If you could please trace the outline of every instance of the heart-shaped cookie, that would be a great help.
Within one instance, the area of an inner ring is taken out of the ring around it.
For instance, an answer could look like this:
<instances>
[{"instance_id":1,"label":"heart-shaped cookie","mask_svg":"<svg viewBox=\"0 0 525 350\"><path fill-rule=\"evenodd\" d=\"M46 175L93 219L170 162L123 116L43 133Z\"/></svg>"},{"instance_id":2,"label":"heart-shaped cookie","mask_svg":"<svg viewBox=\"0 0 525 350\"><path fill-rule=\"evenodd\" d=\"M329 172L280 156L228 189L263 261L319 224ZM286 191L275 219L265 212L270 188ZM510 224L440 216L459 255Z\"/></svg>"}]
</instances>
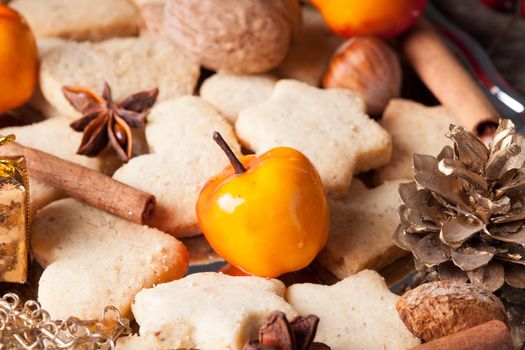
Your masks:
<instances>
[{"instance_id":1,"label":"heart-shaped cookie","mask_svg":"<svg viewBox=\"0 0 525 350\"><path fill-rule=\"evenodd\" d=\"M79 115L65 98L62 91L62 86L80 86L89 88L96 92L100 92L106 81L112 88L112 94L115 101L119 101L137 92L151 89L155 87L159 89L158 102L184 95L193 93L199 74L199 65L172 44L169 40L156 37L128 37L126 38L115 38L96 43L88 42L71 42L59 46L43 56L40 71L40 87L43 95L53 107L62 113L70 117L75 117Z\"/></svg>"},{"instance_id":2,"label":"heart-shaped cookie","mask_svg":"<svg viewBox=\"0 0 525 350\"><path fill-rule=\"evenodd\" d=\"M39 282L38 299L54 318L74 316L86 319L99 319L106 305L116 306L125 316L131 317L130 307L135 294L144 288L179 278L185 274L188 264L188 253L183 244L171 236L149 227L132 223L84 204L74 199L63 199L50 204L38 212L31 225L31 245L34 257L45 269Z\"/></svg>"},{"instance_id":3,"label":"heart-shaped cookie","mask_svg":"<svg viewBox=\"0 0 525 350\"><path fill-rule=\"evenodd\" d=\"M214 131L220 132L235 153L240 154L240 147L237 141L232 127L213 106L199 97L187 96L159 103L151 110L146 127L146 137L152 153L134 158L115 172L114 178L129 185L154 194L157 200L157 206L149 224L178 237L195 235L199 232L195 210L195 206L199 192L208 179L222 170L228 163L227 158L212 137Z\"/></svg>"}]
</instances>

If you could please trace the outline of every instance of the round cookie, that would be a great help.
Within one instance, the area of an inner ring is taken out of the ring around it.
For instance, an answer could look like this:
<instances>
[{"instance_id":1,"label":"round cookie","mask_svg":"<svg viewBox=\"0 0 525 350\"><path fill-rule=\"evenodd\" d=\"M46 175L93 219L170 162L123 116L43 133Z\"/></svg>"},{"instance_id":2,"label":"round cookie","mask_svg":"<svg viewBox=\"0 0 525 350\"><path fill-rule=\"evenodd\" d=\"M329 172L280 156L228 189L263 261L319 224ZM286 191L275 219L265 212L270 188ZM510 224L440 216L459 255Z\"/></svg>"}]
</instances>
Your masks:
<instances>
[{"instance_id":1,"label":"round cookie","mask_svg":"<svg viewBox=\"0 0 525 350\"><path fill-rule=\"evenodd\" d=\"M234 124L240 111L246 108L254 106L270 98L273 89L278 79L271 75L237 75L225 73L218 73L204 81L200 89L200 96L207 101L214 105L228 121Z\"/></svg>"}]
</instances>

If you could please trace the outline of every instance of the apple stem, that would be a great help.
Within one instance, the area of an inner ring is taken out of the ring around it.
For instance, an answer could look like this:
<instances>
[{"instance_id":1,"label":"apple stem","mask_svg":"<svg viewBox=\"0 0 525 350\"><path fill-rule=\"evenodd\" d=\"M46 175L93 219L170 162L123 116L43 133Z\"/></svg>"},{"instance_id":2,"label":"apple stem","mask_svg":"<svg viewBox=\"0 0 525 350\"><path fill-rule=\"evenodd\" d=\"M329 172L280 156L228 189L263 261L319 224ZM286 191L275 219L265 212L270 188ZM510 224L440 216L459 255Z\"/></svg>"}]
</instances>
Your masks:
<instances>
[{"instance_id":1,"label":"apple stem","mask_svg":"<svg viewBox=\"0 0 525 350\"><path fill-rule=\"evenodd\" d=\"M235 155L227 143L218 131L213 133L213 138L215 142L219 145L224 152L228 158L235 171L237 174L241 174L247 171L247 170Z\"/></svg>"}]
</instances>

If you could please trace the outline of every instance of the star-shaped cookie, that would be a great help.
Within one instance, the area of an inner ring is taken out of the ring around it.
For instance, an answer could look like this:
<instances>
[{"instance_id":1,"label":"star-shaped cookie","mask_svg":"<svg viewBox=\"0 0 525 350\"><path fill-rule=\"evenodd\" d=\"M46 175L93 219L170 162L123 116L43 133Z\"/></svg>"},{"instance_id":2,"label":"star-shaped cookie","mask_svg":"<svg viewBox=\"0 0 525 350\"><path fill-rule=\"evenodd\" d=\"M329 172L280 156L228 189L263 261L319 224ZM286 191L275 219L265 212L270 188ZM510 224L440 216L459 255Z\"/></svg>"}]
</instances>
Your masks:
<instances>
[{"instance_id":1,"label":"star-shaped cookie","mask_svg":"<svg viewBox=\"0 0 525 350\"><path fill-rule=\"evenodd\" d=\"M365 269L379 270L408 253L395 245L392 240L392 236L399 222L398 209L402 202L398 193L398 186L403 181L395 181L387 182L378 187L371 189L367 189L360 180L355 179L352 184L348 195L342 199L330 199L330 229L328 241L318 257L320 263L340 279L347 277Z\"/></svg>"},{"instance_id":2,"label":"star-shaped cookie","mask_svg":"<svg viewBox=\"0 0 525 350\"><path fill-rule=\"evenodd\" d=\"M235 153L240 154L240 147L237 141L232 127L213 106L199 97L187 96L159 103L151 110L146 127L146 137L152 153L134 158L117 170L113 177L122 182L156 195L157 205L149 224L178 237L195 235L199 233L195 210L195 206L200 190L208 179L222 170L228 163L227 157L213 140L212 136L214 131L220 132Z\"/></svg>"},{"instance_id":3,"label":"star-shaped cookie","mask_svg":"<svg viewBox=\"0 0 525 350\"><path fill-rule=\"evenodd\" d=\"M276 85L270 99L256 106L242 110L235 125L238 137L244 145L256 152L261 153L278 146L286 146L295 148L304 153L316 167L329 194L335 197L342 197L346 195L354 173L365 171L387 164L391 155L391 139L389 134L377 123L365 114L363 100L349 90L341 89L319 89L297 81L289 80L281 80Z\"/></svg>"},{"instance_id":4,"label":"star-shaped cookie","mask_svg":"<svg viewBox=\"0 0 525 350\"><path fill-rule=\"evenodd\" d=\"M413 153L424 154L437 155L445 145L452 145L451 140L444 135L448 132L449 124L457 124L450 114L441 106L428 107L413 101L399 99L395 99L390 101L384 113L380 124L392 135L393 149L391 162L383 168L377 169L375 179L379 184L386 180L401 179L412 179L414 175L412 157Z\"/></svg>"},{"instance_id":5,"label":"star-shaped cookie","mask_svg":"<svg viewBox=\"0 0 525 350\"><path fill-rule=\"evenodd\" d=\"M365 270L330 286L311 284L294 284L287 289L286 299L295 310L301 315L316 314L320 319L315 340L326 343L333 350L363 349L372 350L403 350L411 348L419 344L419 339L410 333L396 311L395 305L399 297L388 290L384 280L376 271Z\"/></svg>"},{"instance_id":6,"label":"star-shaped cookie","mask_svg":"<svg viewBox=\"0 0 525 350\"><path fill-rule=\"evenodd\" d=\"M180 280L159 285L151 289L144 290L137 294L132 309L140 328L141 336L157 338L164 348L179 349L177 348L218 350L225 349L241 349L246 342L257 337L258 330L272 311L279 310L284 312L290 320L297 315L284 299L285 287L279 280L256 277L235 277L217 273L208 272L189 275Z\"/></svg>"}]
</instances>

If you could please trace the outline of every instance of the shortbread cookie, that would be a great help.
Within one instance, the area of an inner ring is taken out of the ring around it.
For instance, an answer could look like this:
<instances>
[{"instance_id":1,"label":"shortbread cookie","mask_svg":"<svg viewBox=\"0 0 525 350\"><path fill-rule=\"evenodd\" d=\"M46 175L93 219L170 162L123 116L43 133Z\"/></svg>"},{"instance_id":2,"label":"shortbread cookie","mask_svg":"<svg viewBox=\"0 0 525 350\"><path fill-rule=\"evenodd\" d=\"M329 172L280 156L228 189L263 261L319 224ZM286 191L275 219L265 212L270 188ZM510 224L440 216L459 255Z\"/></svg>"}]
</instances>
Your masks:
<instances>
[{"instance_id":1,"label":"shortbread cookie","mask_svg":"<svg viewBox=\"0 0 525 350\"><path fill-rule=\"evenodd\" d=\"M159 339L152 335L145 336L133 335L118 338L116 345L116 350L142 350L146 349L153 350L159 350L170 349L169 342L164 339Z\"/></svg>"},{"instance_id":2,"label":"shortbread cookie","mask_svg":"<svg viewBox=\"0 0 525 350\"><path fill-rule=\"evenodd\" d=\"M75 117L79 115L64 97L61 89L64 85L88 87L97 93L101 92L104 82L108 82L112 89L113 97L117 102L134 93L155 87L159 88L158 102L164 100L193 93L199 73L199 65L188 58L166 39L146 37L137 38L118 38L96 43L73 43L54 49L42 58L40 73L40 86L44 96L56 109L69 116Z\"/></svg>"},{"instance_id":3,"label":"shortbread cookie","mask_svg":"<svg viewBox=\"0 0 525 350\"><path fill-rule=\"evenodd\" d=\"M255 277L236 277L210 272L189 275L181 280L159 285L151 289L144 290L137 294L132 308L136 319L140 326L140 335L145 336L153 335L159 339L170 339L165 344L167 348L194 348L212 350L241 350L246 341L257 338L258 330L272 311L281 310L291 319L297 315L284 299L285 285L278 280Z\"/></svg>"},{"instance_id":4,"label":"shortbread cookie","mask_svg":"<svg viewBox=\"0 0 525 350\"><path fill-rule=\"evenodd\" d=\"M304 153L315 165L329 194L339 198L346 195L354 173L369 170L387 164L391 155L391 140L388 133L364 113L364 102L360 97L345 89L336 89L322 90L294 80L282 80L277 83L270 99L256 106L242 110L236 123L237 134L243 144L257 153L261 153L278 146L287 146L295 148Z\"/></svg>"},{"instance_id":5,"label":"shortbread cookie","mask_svg":"<svg viewBox=\"0 0 525 350\"><path fill-rule=\"evenodd\" d=\"M140 6L141 21L140 28L140 35L148 35L161 36L165 35L164 24L164 6L163 2L154 2L150 3L146 3Z\"/></svg>"},{"instance_id":6,"label":"shortbread cookie","mask_svg":"<svg viewBox=\"0 0 525 350\"><path fill-rule=\"evenodd\" d=\"M56 109L45 99L39 86L37 86L31 98L28 102L31 106L38 110L47 118L63 115ZM65 39L57 38L40 38L36 40L38 51L39 61L42 61L43 57L49 52L54 49L60 47L69 43L70 41Z\"/></svg>"},{"instance_id":7,"label":"shortbread cookie","mask_svg":"<svg viewBox=\"0 0 525 350\"><path fill-rule=\"evenodd\" d=\"M12 134L16 134L16 140L19 144L44 151L66 160L71 161L92 169L107 173L112 171L115 158L105 152L97 158L91 158L76 154L77 149L81 142L82 134L74 131L69 127L70 119L62 117L57 117L27 126L13 127L0 129L0 134L5 135ZM35 179L30 176L30 207L33 214L39 209L51 202L62 197L61 193L55 189ZM0 154L5 154L1 147L0 148Z\"/></svg>"},{"instance_id":8,"label":"shortbread cookie","mask_svg":"<svg viewBox=\"0 0 525 350\"><path fill-rule=\"evenodd\" d=\"M130 307L135 294L142 289L182 277L188 265L188 253L185 247L173 237L150 227L135 224L72 199L64 199L50 204L38 212L31 225L31 245L34 257L45 269L39 283L38 299L51 315L58 318L75 316L86 319L99 319L103 310L106 305L115 305L125 316L130 317Z\"/></svg>"},{"instance_id":9,"label":"shortbread cookie","mask_svg":"<svg viewBox=\"0 0 525 350\"><path fill-rule=\"evenodd\" d=\"M330 200L330 231L328 241L318 257L319 262L336 276L341 279L365 269L379 270L408 253L395 245L392 240L392 236L399 222L397 211L402 202L398 193L398 186L403 181L396 181L388 182L373 189L367 189L357 178L352 184L350 191L345 198L337 200Z\"/></svg>"},{"instance_id":10,"label":"shortbread cookie","mask_svg":"<svg viewBox=\"0 0 525 350\"><path fill-rule=\"evenodd\" d=\"M411 348L419 344L419 339L410 333L400 318L395 308L396 301L400 298L388 290L384 280L376 271L364 270L331 286L327 286L311 284L294 284L287 289L286 298L292 307L301 315L316 314L320 319L315 340L326 343L333 350L363 349L372 350L403 350Z\"/></svg>"},{"instance_id":11,"label":"shortbread cookie","mask_svg":"<svg viewBox=\"0 0 525 350\"><path fill-rule=\"evenodd\" d=\"M36 37L55 37L70 38L76 40L84 40L97 41L112 37L136 35L138 28L138 8L128 0L12 0L9 5L21 13L27 21Z\"/></svg>"},{"instance_id":12,"label":"shortbread cookie","mask_svg":"<svg viewBox=\"0 0 525 350\"><path fill-rule=\"evenodd\" d=\"M140 7L142 6L154 4L163 4L164 2L164 0L132 0L136 5Z\"/></svg>"},{"instance_id":13,"label":"shortbread cookie","mask_svg":"<svg viewBox=\"0 0 525 350\"><path fill-rule=\"evenodd\" d=\"M299 32L292 40L290 48L286 57L277 70L277 74L283 78L298 80L315 86L319 86L328 67L332 55L343 39L335 34L328 28L319 12L311 7L302 7L303 25Z\"/></svg>"},{"instance_id":14,"label":"shortbread cookie","mask_svg":"<svg viewBox=\"0 0 525 350\"><path fill-rule=\"evenodd\" d=\"M53 37L42 37L44 38L40 38L36 39L36 41L38 52L39 60L42 60L43 57L52 50L63 46L68 44L72 42L73 41L61 38Z\"/></svg>"},{"instance_id":15,"label":"shortbread cookie","mask_svg":"<svg viewBox=\"0 0 525 350\"><path fill-rule=\"evenodd\" d=\"M237 75L225 73L218 73L205 80L200 90L200 96L215 106L230 122L234 123L236 120L240 111L245 108L254 106L270 98L273 89L278 79L271 75Z\"/></svg>"},{"instance_id":16,"label":"shortbread cookie","mask_svg":"<svg viewBox=\"0 0 525 350\"><path fill-rule=\"evenodd\" d=\"M146 128L146 136L152 154L135 157L115 172L114 178L129 185L149 192L156 196L157 202L150 224L166 232L174 234L178 237L195 235L199 232L195 210L196 202L201 189L207 180L229 164L226 156L212 138L214 130L220 132L235 153L240 154L240 149L231 125L226 121L214 107L199 97L187 96L157 104L151 111Z\"/></svg>"},{"instance_id":17,"label":"shortbread cookie","mask_svg":"<svg viewBox=\"0 0 525 350\"><path fill-rule=\"evenodd\" d=\"M452 145L451 140L445 136L449 128L449 125L457 123L447 111L442 106L428 107L413 101L399 99L395 99L390 101L383 115L383 119L379 122L392 136L393 147L392 160L388 165L383 168L377 170L376 180L380 183L387 180L400 179L412 179L414 175L412 163L412 155L415 153L436 155L440 152L444 145Z\"/></svg>"}]
</instances>

